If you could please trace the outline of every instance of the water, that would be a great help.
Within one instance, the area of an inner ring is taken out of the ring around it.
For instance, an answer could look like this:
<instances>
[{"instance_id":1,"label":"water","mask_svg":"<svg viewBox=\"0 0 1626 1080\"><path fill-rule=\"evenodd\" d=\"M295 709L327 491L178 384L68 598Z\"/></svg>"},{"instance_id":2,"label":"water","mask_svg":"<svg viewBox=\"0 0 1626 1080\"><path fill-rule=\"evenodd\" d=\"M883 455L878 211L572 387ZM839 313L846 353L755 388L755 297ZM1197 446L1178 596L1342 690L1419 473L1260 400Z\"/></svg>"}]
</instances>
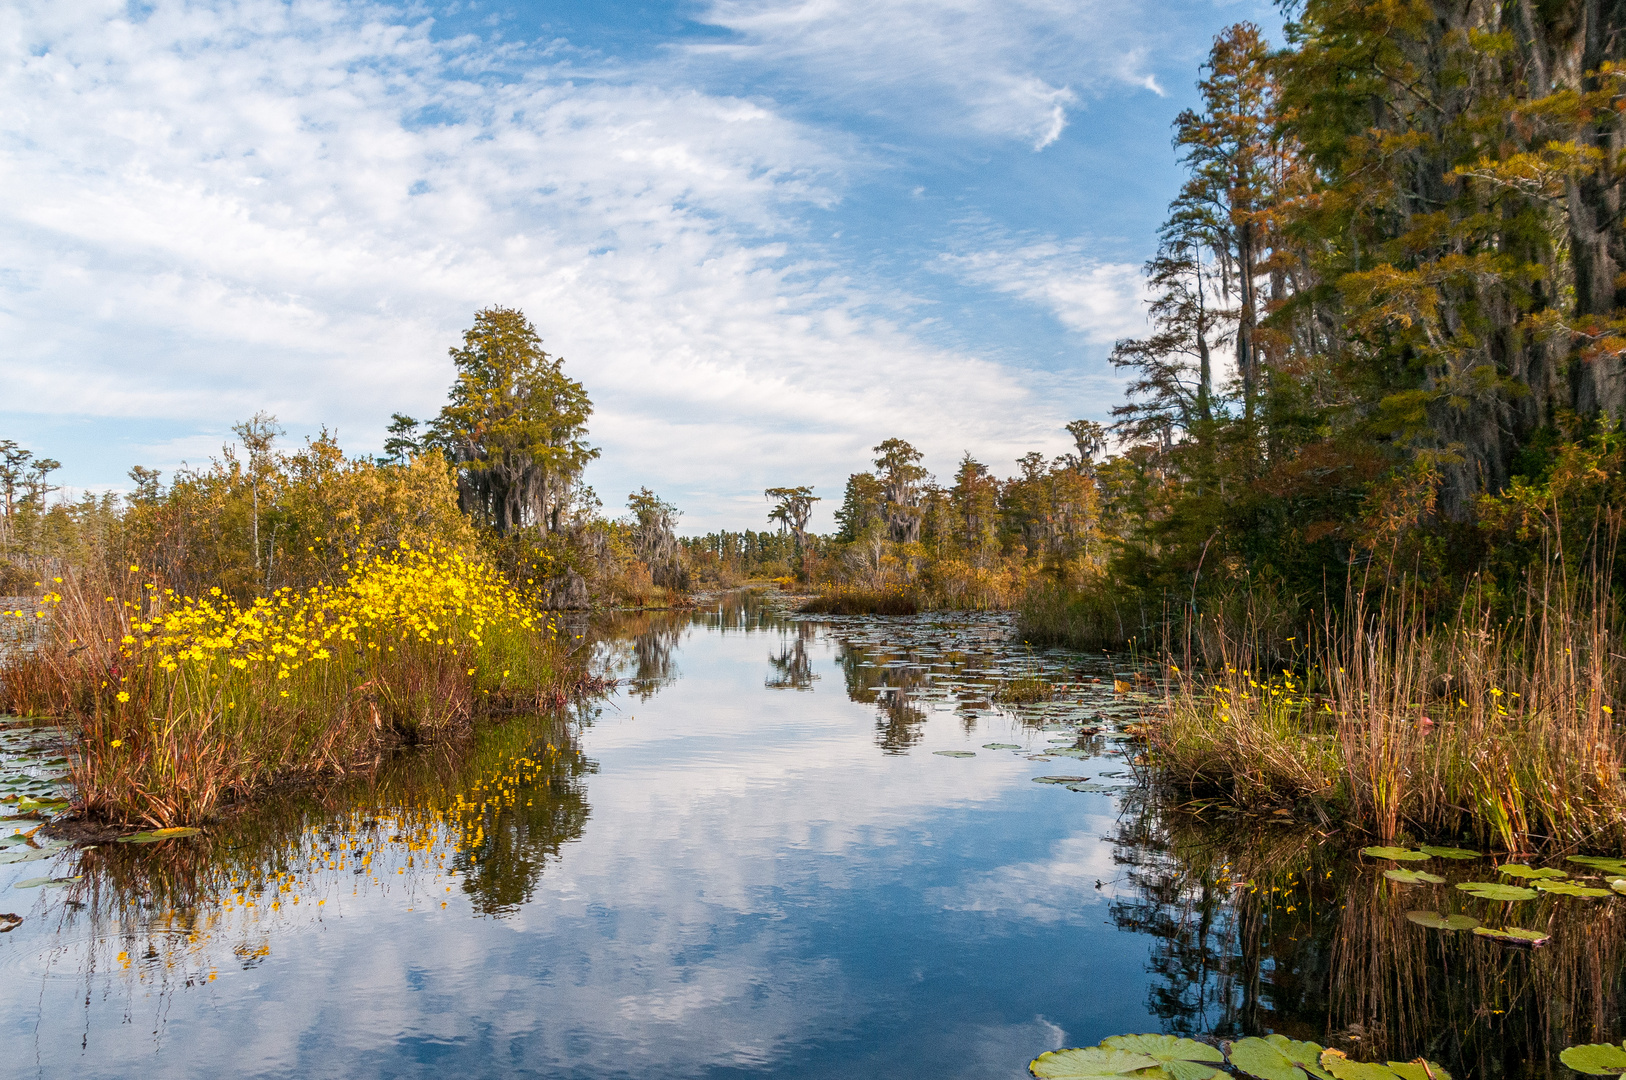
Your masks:
<instances>
[{"instance_id":1,"label":"water","mask_svg":"<svg viewBox=\"0 0 1626 1080\"><path fill-rule=\"evenodd\" d=\"M0 909L24 920L0 939L2 1075L732 1077L1020 1077L1038 1052L1125 1032L1166 1031L1216 1038L1271 1031L1338 1044L1358 1057L1431 1055L1462 1075L1542 1075L1565 1041L1616 1038L1626 929L1616 902L1545 897L1518 916L1552 929L1553 944L1533 954L1410 925L1404 910L1462 901L1449 887L1398 888L1335 837L1289 815L1243 815L1215 805L1174 813L1134 786L1138 746L1124 729L1151 698L1113 689L1122 661L1025 651L999 616L796 622L755 600L729 597L691 615L630 617L602 630L599 648L626 683L612 700L565 720L527 719L485 729L467 745L399 755L364 780L270 800L193 838L41 853L0 866ZM1035 675L1064 686L1055 703L1000 705L999 687ZM12 733L29 770L52 751ZM1471 863L1435 869L1463 879L1495 873ZM1037 776L1087 777L1075 785L1033 783Z\"/></svg>"}]
</instances>

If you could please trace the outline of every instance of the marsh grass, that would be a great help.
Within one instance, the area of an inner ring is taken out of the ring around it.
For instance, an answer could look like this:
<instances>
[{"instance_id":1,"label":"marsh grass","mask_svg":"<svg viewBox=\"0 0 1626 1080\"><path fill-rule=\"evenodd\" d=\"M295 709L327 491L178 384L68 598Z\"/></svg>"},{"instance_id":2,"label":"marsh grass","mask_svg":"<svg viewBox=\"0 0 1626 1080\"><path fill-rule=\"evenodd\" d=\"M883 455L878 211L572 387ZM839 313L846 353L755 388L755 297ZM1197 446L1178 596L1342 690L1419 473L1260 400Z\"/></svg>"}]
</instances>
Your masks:
<instances>
[{"instance_id":1,"label":"marsh grass","mask_svg":"<svg viewBox=\"0 0 1626 1080\"><path fill-rule=\"evenodd\" d=\"M241 606L215 590L205 597L180 597L134 565L121 580L70 576L44 597L54 608L49 641L37 651L14 659L4 670L4 706L11 711L60 717L77 739L70 766L81 810L95 817L160 826L204 822L220 805L287 777L349 772L395 741L437 741L464 730L478 717L561 706L582 674L547 618L528 611L493 570L454 553L405 549L388 556L365 556L346 566L347 582L298 593L285 589Z\"/></svg>"},{"instance_id":2,"label":"marsh grass","mask_svg":"<svg viewBox=\"0 0 1626 1080\"><path fill-rule=\"evenodd\" d=\"M1449 623L1433 627L1403 585L1387 588L1375 608L1353 587L1343 615L1326 617L1313 636L1286 641L1295 661L1280 665L1278 646L1214 620L1190 620L1170 668L1166 707L1149 725L1150 741L1167 781L1194 791L1216 792L1242 806L1309 802L1389 841L1401 835L1468 837L1515 852L1534 849L1617 850L1626 842L1626 744L1613 709L1620 684L1616 606L1608 586L1611 567L1598 565L1577 579L1564 579L1561 568L1528 585L1515 618L1497 620L1486 597L1471 591ZM1266 654L1278 662L1274 671L1264 671Z\"/></svg>"},{"instance_id":3,"label":"marsh grass","mask_svg":"<svg viewBox=\"0 0 1626 1080\"><path fill-rule=\"evenodd\" d=\"M915 615L922 609L920 598L913 589L900 585L871 588L860 586L839 584L826 587L818 595L800 605L800 612L813 614L854 615Z\"/></svg>"}]
</instances>

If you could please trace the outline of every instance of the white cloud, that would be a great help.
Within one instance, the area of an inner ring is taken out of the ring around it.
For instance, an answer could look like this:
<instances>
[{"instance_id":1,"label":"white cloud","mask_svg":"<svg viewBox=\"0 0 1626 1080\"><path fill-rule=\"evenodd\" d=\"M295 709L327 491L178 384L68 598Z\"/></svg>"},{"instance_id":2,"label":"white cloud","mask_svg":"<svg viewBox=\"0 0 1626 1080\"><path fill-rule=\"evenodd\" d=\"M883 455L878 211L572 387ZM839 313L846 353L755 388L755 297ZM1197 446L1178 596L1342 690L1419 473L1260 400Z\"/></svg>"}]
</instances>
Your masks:
<instances>
[{"instance_id":1,"label":"white cloud","mask_svg":"<svg viewBox=\"0 0 1626 1080\"><path fill-rule=\"evenodd\" d=\"M844 137L794 123L764 104L665 84L652 76L588 79L561 57L462 39L440 43L387 7L310 2L161 0L139 16L121 0L58 5L41 0L16 6L0 35L0 171L9 197L0 208L0 279L10 283L0 315L0 371L13 411L171 421L207 433L265 407L296 431L333 424L348 446L375 442L390 411L432 412L451 377L445 353L479 305L520 305L599 403L592 436L606 451L596 476L611 507L637 482L720 502L780 481L837 486L879 438L898 433L948 461L967 448L995 462L1061 444L1068 403L1046 400L1027 374L972 355L931 347L874 311L906 311L911 301L844 276L806 236L803 217L840 201L855 157ZM1037 139L1061 122L1062 90L1039 78L993 72L978 116L1035 108ZM700 508L686 526L740 526Z\"/></svg>"},{"instance_id":2,"label":"white cloud","mask_svg":"<svg viewBox=\"0 0 1626 1080\"><path fill-rule=\"evenodd\" d=\"M943 126L965 125L982 134L1019 139L1039 151L1058 139L1079 96L1132 85L1163 93L1143 66L1147 40L1164 29L1147 25L1141 6L1113 0L1084 4L1060 0L716 0L701 18L735 32L737 41L693 47L697 57L723 57L773 69L801 67L817 75L807 83L815 94L854 98L878 112L931 115Z\"/></svg>"},{"instance_id":3,"label":"white cloud","mask_svg":"<svg viewBox=\"0 0 1626 1080\"><path fill-rule=\"evenodd\" d=\"M1146 329L1144 280L1140 266L1121 262L1101 262L1089 256L1081 244L1049 240L1024 243L999 243L965 254L943 256L944 267L966 279L1018 297L1044 308L1069 329L1083 335L1090 342L1109 345L1118 339L1144 333Z\"/></svg>"}]
</instances>

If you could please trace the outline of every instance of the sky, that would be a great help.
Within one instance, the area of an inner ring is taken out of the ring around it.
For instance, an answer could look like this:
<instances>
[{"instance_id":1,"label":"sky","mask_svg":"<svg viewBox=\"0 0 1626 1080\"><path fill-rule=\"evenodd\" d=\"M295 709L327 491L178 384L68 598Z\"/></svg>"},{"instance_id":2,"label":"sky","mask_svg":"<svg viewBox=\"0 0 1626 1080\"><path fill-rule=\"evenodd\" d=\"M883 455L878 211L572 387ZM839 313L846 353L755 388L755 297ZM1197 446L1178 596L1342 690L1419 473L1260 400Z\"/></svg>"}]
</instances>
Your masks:
<instances>
[{"instance_id":1,"label":"sky","mask_svg":"<svg viewBox=\"0 0 1626 1080\"><path fill-rule=\"evenodd\" d=\"M256 410L275 413L294 444L326 427L350 453L377 453L392 413L434 416L454 375L447 353L483 306L519 307L595 402L589 440L602 451L586 476L612 514L645 485L680 507L682 532L767 527L764 487L812 484L822 499L812 525L828 530L847 475L870 467L871 447L890 436L910 440L941 479L968 453L1008 476L1023 453L1068 451L1067 421L1106 418L1122 387L1108 360L1114 341L1145 328L1140 269L1182 175L1168 136L1215 33L1240 19L1278 30L1274 6L1249 0L574 0L371 3L330 0L6 0L0 49L0 435L63 464L53 478L71 489L130 488L127 469L205 464Z\"/></svg>"}]
</instances>

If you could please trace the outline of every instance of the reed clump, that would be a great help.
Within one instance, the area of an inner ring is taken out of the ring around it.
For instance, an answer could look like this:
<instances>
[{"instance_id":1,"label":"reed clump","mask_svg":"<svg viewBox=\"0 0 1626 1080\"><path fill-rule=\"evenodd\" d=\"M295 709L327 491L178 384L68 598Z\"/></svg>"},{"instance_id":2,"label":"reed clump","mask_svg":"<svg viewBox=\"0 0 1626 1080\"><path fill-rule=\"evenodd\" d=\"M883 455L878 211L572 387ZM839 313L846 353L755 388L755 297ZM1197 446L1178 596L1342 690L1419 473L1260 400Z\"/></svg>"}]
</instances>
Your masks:
<instances>
[{"instance_id":1,"label":"reed clump","mask_svg":"<svg viewBox=\"0 0 1626 1080\"><path fill-rule=\"evenodd\" d=\"M1528 587L1513 618L1495 618L1488 600L1472 590L1450 622L1431 626L1417 601L1401 585L1384 590L1374 608L1354 588L1341 616L1328 616L1313 635L1286 643L1292 658L1212 620L1189 620L1180 653L1185 667L1171 659L1166 708L1149 722L1149 740L1166 781L1191 790L1217 793L1240 805L1312 803L1321 815L1335 814L1388 842L1401 835L1467 837L1512 851L1619 849L1626 843L1626 742L1614 708L1621 685L1617 608L1609 588L1610 568L1599 567L1576 582L1556 571Z\"/></svg>"},{"instance_id":2,"label":"reed clump","mask_svg":"<svg viewBox=\"0 0 1626 1080\"><path fill-rule=\"evenodd\" d=\"M198 597L180 595L132 564L122 580L69 576L43 598L53 608L50 640L38 650L14 659L4 670L4 708L59 717L76 735L70 767L82 811L98 817L163 826L204 821L222 804L287 776L349 770L391 742L436 740L466 729L477 716L561 705L579 677L551 619L530 609L495 570L454 551L403 546L391 553L364 552L344 566L345 582L277 591L240 604L217 587Z\"/></svg>"},{"instance_id":3,"label":"reed clump","mask_svg":"<svg viewBox=\"0 0 1626 1080\"><path fill-rule=\"evenodd\" d=\"M872 588L858 585L837 584L826 587L816 596L802 604L799 611L812 614L853 615L915 615L922 609L920 598L913 589L903 585L892 585Z\"/></svg>"}]
</instances>

